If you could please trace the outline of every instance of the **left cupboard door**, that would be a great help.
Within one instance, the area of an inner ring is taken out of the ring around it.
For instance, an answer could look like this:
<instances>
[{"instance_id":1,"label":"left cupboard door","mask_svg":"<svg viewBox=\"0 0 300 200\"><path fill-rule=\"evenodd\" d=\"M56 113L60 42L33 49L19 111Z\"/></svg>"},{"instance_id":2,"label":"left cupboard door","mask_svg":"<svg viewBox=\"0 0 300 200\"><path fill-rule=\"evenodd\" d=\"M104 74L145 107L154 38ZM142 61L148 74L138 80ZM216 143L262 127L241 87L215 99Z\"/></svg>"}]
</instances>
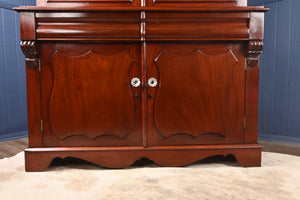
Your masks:
<instances>
[{"instance_id":1,"label":"left cupboard door","mask_svg":"<svg viewBox=\"0 0 300 200\"><path fill-rule=\"evenodd\" d=\"M43 126L42 139L43 146L140 146L142 143L141 125L142 113L142 102L141 95L142 89L140 81L141 79L140 58L139 53L141 48L136 44L81 44L59 43L43 43L40 45L41 65L41 87L42 109Z\"/></svg>"}]
</instances>

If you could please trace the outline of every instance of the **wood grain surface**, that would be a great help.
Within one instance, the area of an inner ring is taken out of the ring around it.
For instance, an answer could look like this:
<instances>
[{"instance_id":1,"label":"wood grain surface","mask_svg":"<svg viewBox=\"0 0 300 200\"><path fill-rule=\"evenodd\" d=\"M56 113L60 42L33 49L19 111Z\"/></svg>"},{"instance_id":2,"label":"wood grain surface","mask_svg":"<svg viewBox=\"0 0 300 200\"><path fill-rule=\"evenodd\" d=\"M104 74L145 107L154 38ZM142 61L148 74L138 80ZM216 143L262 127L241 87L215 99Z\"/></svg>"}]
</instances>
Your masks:
<instances>
[{"instance_id":1,"label":"wood grain surface","mask_svg":"<svg viewBox=\"0 0 300 200\"><path fill-rule=\"evenodd\" d=\"M38 1L38 7L22 7L15 9L21 13L21 26L30 25L31 29L21 31L22 44L35 44L22 46L27 64L29 123L29 147L25 151L26 171L41 171L46 169L55 157L76 157L108 168L120 168L125 167L144 157L148 158L162 166L183 166L214 155L234 155L241 165L246 167L261 166L261 147L257 141L258 60L262 50L263 14L267 9L260 7L246 7L246 1L219 0L215 1L199 0L119 1L82 1L53 0L49 1Z\"/></svg>"}]
</instances>

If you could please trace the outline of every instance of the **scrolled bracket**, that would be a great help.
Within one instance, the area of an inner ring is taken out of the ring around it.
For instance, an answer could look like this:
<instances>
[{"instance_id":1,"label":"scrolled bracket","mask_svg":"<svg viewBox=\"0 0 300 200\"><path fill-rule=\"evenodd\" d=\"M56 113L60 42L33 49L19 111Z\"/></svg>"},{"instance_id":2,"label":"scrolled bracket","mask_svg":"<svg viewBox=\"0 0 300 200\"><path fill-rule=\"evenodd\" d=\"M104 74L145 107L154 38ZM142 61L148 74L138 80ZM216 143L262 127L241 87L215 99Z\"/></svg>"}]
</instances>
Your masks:
<instances>
[{"instance_id":1,"label":"scrolled bracket","mask_svg":"<svg viewBox=\"0 0 300 200\"><path fill-rule=\"evenodd\" d=\"M36 41L28 40L30 41L21 41L20 44L22 51L25 56L26 66L30 68L31 69L35 69L39 68L39 49L38 45Z\"/></svg>"},{"instance_id":2,"label":"scrolled bracket","mask_svg":"<svg viewBox=\"0 0 300 200\"><path fill-rule=\"evenodd\" d=\"M259 61L259 57L262 52L263 46L263 42L260 40L253 40L249 41L248 49L247 64L249 67L253 67L257 66L257 65Z\"/></svg>"}]
</instances>

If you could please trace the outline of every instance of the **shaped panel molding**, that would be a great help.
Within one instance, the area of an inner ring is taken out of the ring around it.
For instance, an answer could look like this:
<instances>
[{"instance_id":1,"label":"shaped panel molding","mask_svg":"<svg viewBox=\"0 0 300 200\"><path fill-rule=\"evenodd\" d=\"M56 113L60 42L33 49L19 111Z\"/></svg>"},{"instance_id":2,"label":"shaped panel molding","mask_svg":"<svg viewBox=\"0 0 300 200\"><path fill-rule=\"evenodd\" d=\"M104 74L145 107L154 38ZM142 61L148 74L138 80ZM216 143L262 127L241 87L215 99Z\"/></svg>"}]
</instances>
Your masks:
<instances>
[{"instance_id":1,"label":"shaped panel molding","mask_svg":"<svg viewBox=\"0 0 300 200\"><path fill-rule=\"evenodd\" d=\"M131 69L134 61L127 51L123 51L112 55L103 55L91 50L79 55L69 55L57 50L50 59L50 63L53 73L53 84L51 98L49 104L49 117L52 128L59 138L63 140L69 137L76 136L84 136L93 139L102 136L112 136L123 139L130 133L133 127L135 119L135 112L133 98L130 85L128 83Z\"/></svg>"},{"instance_id":2,"label":"shaped panel molding","mask_svg":"<svg viewBox=\"0 0 300 200\"><path fill-rule=\"evenodd\" d=\"M193 53L184 55L175 55L164 50L156 57L154 61L159 73L159 84L154 107L154 122L158 133L165 138L182 134L197 138L202 135L207 134L217 136L224 138L233 130L240 116L236 113L244 105L238 97L243 95L242 78L235 81L234 77L240 74L243 75L243 71L239 70L236 66L238 59L234 53L230 49L223 54L213 55L208 55L197 49Z\"/></svg>"},{"instance_id":3,"label":"shaped panel molding","mask_svg":"<svg viewBox=\"0 0 300 200\"><path fill-rule=\"evenodd\" d=\"M25 56L26 66L32 69L35 69L39 67L39 49L38 45L36 41L32 41L30 40L28 41L21 41L20 44L22 51Z\"/></svg>"}]
</instances>

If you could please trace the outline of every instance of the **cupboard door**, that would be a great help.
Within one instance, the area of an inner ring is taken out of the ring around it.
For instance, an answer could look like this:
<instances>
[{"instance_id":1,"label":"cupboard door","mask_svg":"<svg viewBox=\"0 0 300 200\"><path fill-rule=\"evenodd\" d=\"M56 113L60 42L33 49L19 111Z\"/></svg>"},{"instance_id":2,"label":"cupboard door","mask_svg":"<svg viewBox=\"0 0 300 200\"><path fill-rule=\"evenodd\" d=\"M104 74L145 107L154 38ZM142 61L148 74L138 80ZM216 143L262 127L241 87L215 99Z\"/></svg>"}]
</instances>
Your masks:
<instances>
[{"instance_id":1,"label":"cupboard door","mask_svg":"<svg viewBox=\"0 0 300 200\"><path fill-rule=\"evenodd\" d=\"M236 143L244 141L244 117L245 65L245 50L243 45L235 43L231 44L220 43L222 44L205 43L196 45L190 44L148 44L147 49L147 80L150 80L147 86L147 117L148 145L172 145ZM158 80L156 85L152 78Z\"/></svg>"},{"instance_id":2,"label":"cupboard door","mask_svg":"<svg viewBox=\"0 0 300 200\"><path fill-rule=\"evenodd\" d=\"M41 44L41 78L42 112L44 129L43 132L43 146L120 146L124 145L129 146L141 145L142 141L141 130L141 99L134 96L141 94L141 87L133 87L130 83L133 77L141 78L139 51L139 46L132 44L125 45L111 44Z\"/></svg>"}]
</instances>

